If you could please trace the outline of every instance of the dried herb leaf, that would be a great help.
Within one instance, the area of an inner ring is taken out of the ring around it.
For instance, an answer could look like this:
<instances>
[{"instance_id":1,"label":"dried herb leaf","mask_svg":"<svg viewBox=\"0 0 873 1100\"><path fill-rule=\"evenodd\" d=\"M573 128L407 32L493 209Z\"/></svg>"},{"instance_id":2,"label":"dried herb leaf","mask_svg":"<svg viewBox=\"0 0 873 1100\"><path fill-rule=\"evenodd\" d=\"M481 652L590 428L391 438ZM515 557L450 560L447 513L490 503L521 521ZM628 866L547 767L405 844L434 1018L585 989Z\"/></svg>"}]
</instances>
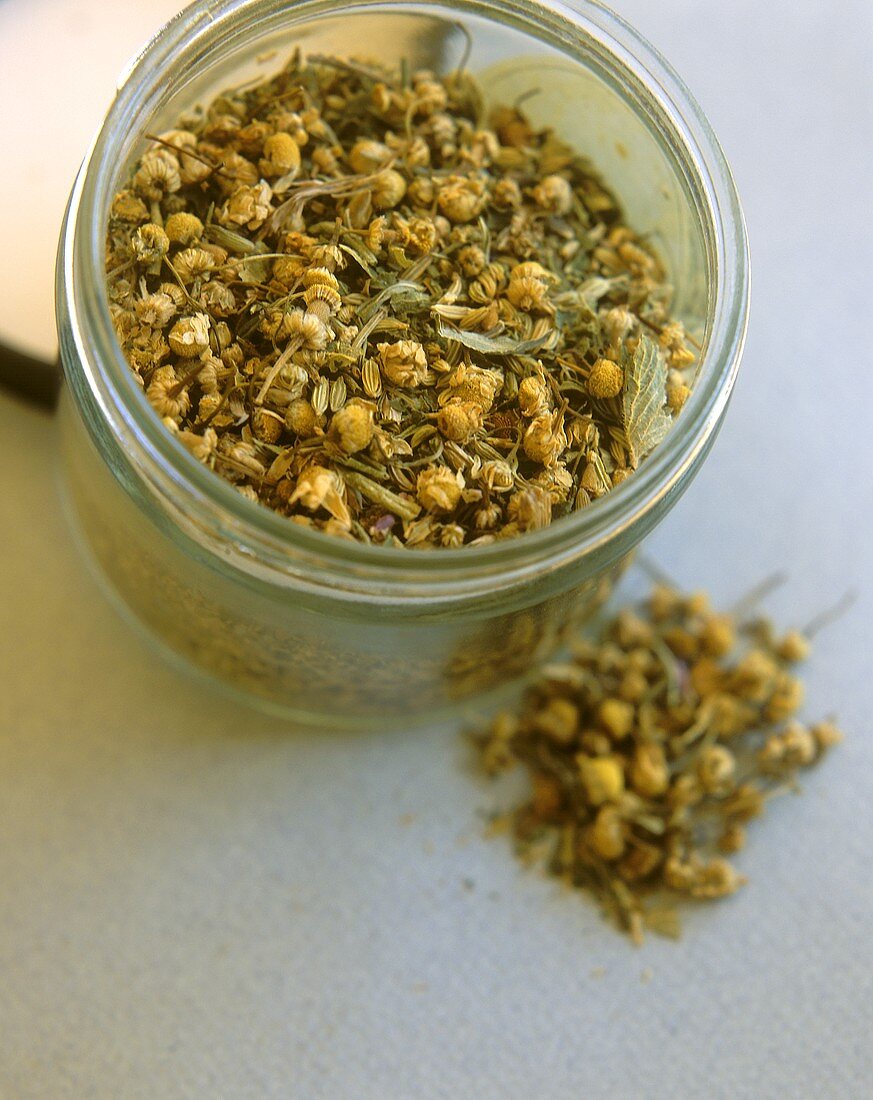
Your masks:
<instances>
[{"instance_id":1,"label":"dried herb leaf","mask_svg":"<svg viewBox=\"0 0 873 1100\"><path fill-rule=\"evenodd\" d=\"M664 408L666 397L667 363L659 347L648 336L642 336L632 358L625 368L625 388L623 402L623 420L630 462L634 468L664 437L672 424L672 419Z\"/></svg>"},{"instance_id":2,"label":"dried herb leaf","mask_svg":"<svg viewBox=\"0 0 873 1100\"><path fill-rule=\"evenodd\" d=\"M488 355L523 355L537 350L548 340L549 334L533 340L520 341L505 337L489 337L479 333L459 329L444 323L437 313L439 334L445 338L456 341L470 349Z\"/></svg>"},{"instance_id":3,"label":"dried herb leaf","mask_svg":"<svg viewBox=\"0 0 873 1100\"><path fill-rule=\"evenodd\" d=\"M592 318L596 316L597 307L600 299L620 288L626 288L628 281L627 276L620 276L609 278L597 276L588 279L576 289L556 296L555 301L559 309L580 311Z\"/></svg>"},{"instance_id":4,"label":"dried herb leaf","mask_svg":"<svg viewBox=\"0 0 873 1100\"><path fill-rule=\"evenodd\" d=\"M377 261L375 254L360 242L355 248L347 242L340 242L338 247L353 259L366 273L372 279L378 278L378 274L374 266Z\"/></svg>"},{"instance_id":5,"label":"dried herb leaf","mask_svg":"<svg viewBox=\"0 0 873 1100\"><path fill-rule=\"evenodd\" d=\"M362 475L346 471L343 475L345 481L369 500L384 507L404 519L411 520L417 517L422 510L416 502L404 498Z\"/></svg>"},{"instance_id":6,"label":"dried herb leaf","mask_svg":"<svg viewBox=\"0 0 873 1100\"><path fill-rule=\"evenodd\" d=\"M384 289L363 307L360 312L360 316L365 319L369 318L384 304L390 302L393 312L404 312L424 306L429 302L430 298L418 283L407 280L402 280L394 283Z\"/></svg>"}]
</instances>

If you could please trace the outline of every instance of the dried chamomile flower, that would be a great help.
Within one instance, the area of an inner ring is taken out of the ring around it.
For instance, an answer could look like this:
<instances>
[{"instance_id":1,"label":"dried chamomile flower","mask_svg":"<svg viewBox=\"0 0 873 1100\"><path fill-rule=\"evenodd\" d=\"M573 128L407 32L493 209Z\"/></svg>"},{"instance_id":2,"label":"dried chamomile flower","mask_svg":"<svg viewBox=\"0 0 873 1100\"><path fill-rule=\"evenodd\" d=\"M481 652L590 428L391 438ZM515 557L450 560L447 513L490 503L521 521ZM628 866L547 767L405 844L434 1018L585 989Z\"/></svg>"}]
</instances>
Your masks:
<instances>
[{"instance_id":1,"label":"dried chamomile flower","mask_svg":"<svg viewBox=\"0 0 873 1100\"><path fill-rule=\"evenodd\" d=\"M517 524L520 530L525 531L535 530L546 527L550 524L552 513L552 502L551 495L541 487L533 485L517 491L510 496L507 507L507 512L511 521Z\"/></svg>"},{"instance_id":2,"label":"dried chamomile flower","mask_svg":"<svg viewBox=\"0 0 873 1100\"><path fill-rule=\"evenodd\" d=\"M170 242L167 234L163 228L153 223L148 223L139 227L135 232L132 239L132 246L134 254L140 263L150 263L161 260L169 250Z\"/></svg>"},{"instance_id":3,"label":"dried chamomile flower","mask_svg":"<svg viewBox=\"0 0 873 1100\"><path fill-rule=\"evenodd\" d=\"M528 312L548 312L553 308L548 300L549 283L545 276L545 272L538 263L524 263L518 265L513 269L506 292L508 300L520 310Z\"/></svg>"},{"instance_id":4,"label":"dried chamomile flower","mask_svg":"<svg viewBox=\"0 0 873 1100\"><path fill-rule=\"evenodd\" d=\"M249 441L235 442L228 437L222 437L219 442L215 459L230 468L236 478L242 477L252 477L260 480L265 475L266 471L259 459L255 447Z\"/></svg>"},{"instance_id":5,"label":"dried chamomile flower","mask_svg":"<svg viewBox=\"0 0 873 1100\"><path fill-rule=\"evenodd\" d=\"M194 246L182 250L173 257L172 266L176 274L185 285L189 284L199 277L206 275L212 272L216 265L215 258L212 253L200 247Z\"/></svg>"},{"instance_id":6,"label":"dried chamomile flower","mask_svg":"<svg viewBox=\"0 0 873 1100\"><path fill-rule=\"evenodd\" d=\"M666 350L669 355L669 360L672 367L680 370L694 362L696 356L686 345L687 336L684 327L680 322L671 322L664 325L659 334L658 341L662 348Z\"/></svg>"},{"instance_id":7,"label":"dried chamomile flower","mask_svg":"<svg viewBox=\"0 0 873 1100\"><path fill-rule=\"evenodd\" d=\"M465 536L464 528L455 523L444 523L439 528L439 544L446 548L454 549L463 545Z\"/></svg>"},{"instance_id":8,"label":"dried chamomile flower","mask_svg":"<svg viewBox=\"0 0 873 1100\"><path fill-rule=\"evenodd\" d=\"M204 394L218 394L220 386L220 381L225 372L225 367L223 362L210 353L204 353L200 358L200 366L196 373L196 383Z\"/></svg>"},{"instance_id":9,"label":"dried chamomile flower","mask_svg":"<svg viewBox=\"0 0 873 1100\"><path fill-rule=\"evenodd\" d=\"M237 301L233 290L218 280L211 280L201 286L197 299L204 311L213 316L222 317L228 317L237 310Z\"/></svg>"},{"instance_id":10,"label":"dried chamomile flower","mask_svg":"<svg viewBox=\"0 0 873 1100\"><path fill-rule=\"evenodd\" d=\"M535 417L528 426L524 434L523 441L524 452L531 461L547 466L555 465L567 447L568 443L564 428L561 413L544 413Z\"/></svg>"},{"instance_id":11,"label":"dried chamomile flower","mask_svg":"<svg viewBox=\"0 0 873 1100\"><path fill-rule=\"evenodd\" d=\"M188 130L174 129L160 135L161 141L172 147L178 161L181 184L185 186L199 183L205 180L212 174L213 166L207 159L200 156L197 152L197 135Z\"/></svg>"},{"instance_id":12,"label":"dried chamomile flower","mask_svg":"<svg viewBox=\"0 0 873 1100\"><path fill-rule=\"evenodd\" d=\"M728 791L732 785L736 771L736 763L733 753L723 745L713 745L701 752L698 760L697 771L699 780L704 791L708 793L716 793Z\"/></svg>"},{"instance_id":13,"label":"dried chamomile flower","mask_svg":"<svg viewBox=\"0 0 873 1100\"><path fill-rule=\"evenodd\" d=\"M397 206L406 193L406 182L403 176L395 170L386 168L377 173L373 181L371 194L373 206L378 210L386 210Z\"/></svg>"},{"instance_id":14,"label":"dried chamomile flower","mask_svg":"<svg viewBox=\"0 0 873 1100\"><path fill-rule=\"evenodd\" d=\"M577 764L580 772L582 787L589 804L593 806L599 806L606 802L617 802L624 792L624 771L621 760L615 756L590 757L580 753L577 757Z\"/></svg>"},{"instance_id":15,"label":"dried chamomile flower","mask_svg":"<svg viewBox=\"0 0 873 1100\"><path fill-rule=\"evenodd\" d=\"M781 638L776 647L776 653L782 659L790 663L800 663L808 658L810 650L810 642L800 631L793 630L788 632Z\"/></svg>"},{"instance_id":16,"label":"dried chamomile flower","mask_svg":"<svg viewBox=\"0 0 873 1100\"><path fill-rule=\"evenodd\" d=\"M622 390L624 383L624 374L620 365L609 359L602 358L597 360L592 367L587 380L588 391L594 398L605 399L616 397Z\"/></svg>"},{"instance_id":17,"label":"dried chamomile flower","mask_svg":"<svg viewBox=\"0 0 873 1100\"><path fill-rule=\"evenodd\" d=\"M142 324L157 328L164 328L177 313L177 305L169 295L161 291L157 291L136 301L134 305L137 318Z\"/></svg>"},{"instance_id":18,"label":"dried chamomile flower","mask_svg":"<svg viewBox=\"0 0 873 1100\"><path fill-rule=\"evenodd\" d=\"M374 423L372 410L361 404L349 403L334 414L329 427L329 435L345 454L353 454L368 447L374 436Z\"/></svg>"},{"instance_id":19,"label":"dried chamomile flower","mask_svg":"<svg viewBox=\"0 0 873 1100\"><path fill-rule=\"evenodd\" d=\"M187 412L190 406L190 398L186 388L179 388L179 378L173 366L161 366L154 371L146 390L146 396L153 407L161 417L168 417L176 421Z\"/></svg>"},{"instance_id":20,"label":"dried chamomile flower","mask_svg":"<svg viewBox=\"0 0 873 1100\"><path fill-rule=\"evenodd\" d=\"M298 173L301 163L300 147L295 139L289 134L285 132L278 132L267 137L263 144L263 155L259 163L260 170L267 179L279 177L289 177L293 179Z\"/></svg>"},{"instance_id":21,"label":"dried chamomile flower","mask_svg":"<svg viewBox=\"0 0 873 1100\"><path fill-rule=\"evenodd\" d=\"M201 219L192 213L181 211L168 216L164 228L171 243L186 246L200 239L203 235L204 227Z\"/></svg>"},{"instance_id":22,"label":"dried chamomile flower","mask_svg":"<svg viewBox=\"0 0 873 1100\"><path fill-rule=\"evenodd\" d=\"M302 506L310 511L325 510L335 519L346 526L350 525L351 517L344 499L342 481L337 473L321 466L314 465L307 468L300 476L287 502L290 506L299 501Z\"/></svg>"},{"instance_id":23,"label":"dried chamomile flower","mask_svg":"<svg viewBox=\"0 0 873 1100\"><path fill-rule=\"evenodd\" d=\"M844 735L840 729L831 721L823 721L813 725L810 731L815 739L817 745L820 752L823 752L832 747L840 743L844 740Z\"/></svg>"},{"instance_id":24,"label":"dried chamomile flower","mask_svg":"<svg viewBox=\"0 0 873 1100\"><path fill-rule=\"evenodd\" d=\"M420 75L414 82L413 110L418 114L432 115L436 112L441 111L445 108L448 102L448 91L442 83L428 75Z\"/></svg>"},{"instance_id":25,"label":"dried chamomile flower","mask_svg":"<svg viewBox=\"0 0 873 1100\"><path fill-rule=\"evenodd\" d=\"M281 333L300 346L310 350L318 350L324 348L330 340L331 333L324 320L311 310L304 311L298 310L291 310L283 315L283 322L281 326Z\"/></svg>"},{"instance_id":26,"label":"dried chamomile flower","mask_svg":"<svg viewBox=\"0 0 873 1100\"><path fill-rule=\"evenodd\" d=\"M171 151L161 148L150 151L143 157L139 168L132 178L132 188L147 200L158 201L167 195L177 192L182 185L179 160Z\"/></svg>"},{"instance_id":27,"label":"dried chamomile flower","mask_svg":"<svg viewBox=\"0 0 873 1100\"><path fill-rule=\"evenodd\" d=\"M572 473L561 462L556 462L535 476L532 483L548 491L554 506L566 502L574 485Z\"/></svg>"},{"instance_id":28,"label":"dried chamomile flower","mask_svg":"<svg viewBox=\"0 0 873 1100\"><path fill-rule=\"evenodd\" d=\"M608 347L612 350L617 351L628 337L633 333L638 323L636 316L626 307L619 306L607 309L600 318L606 338Z\"/></svg>"},{"instance_id":29,"label":"dried chamomile flower","mask_svg":"<svg viewBox=\"0 0 873 1100\"><path fill-rule=\"evenodd\" d=\"M522 195L518 182L510 177L508 178L498 179L494 186L492 197L495 207L499 210L510 210L519 207L522 202Z\"/></svg>"},{"instance_id":30,"label":"dried chamomile flower","mask_svg":"<svg viewBox=\"0 0 873 1100\"><path fill-rule=\"evenodd\" d=\"M532 196L536 204L551 214L560 215L566 214L571 210L573 203L573 193L572 188L568 180L562 176L556 174L547 176L540 181L533 189Z\"/></svg>"},{"instance_id":31,"label":"dried chamomile flower","mask_svg":"<svg viewBox=\"0 0 873 1100\"><path fill-rule=\"evenodd\" d=\"M579 708L569 699L562 696L555 696L547 701L536 714L534 720L536 730L555 742L564 745L571 743L578 732L579 722Z\"/></svg>"},{"instance_id":32,"label":"dried chamomile flower","mask_svg":"<svg viewBox=\"0 0 873 1100\"><path fill-rule=\"evenodd\" d=\"M507 462L501 459L490 459L479 467L478 480L492 493L507 493L512 486L516 484L516 479L512 472L512 466Z\"/></svg>"},{"instance_id":33,"label":"dried chamomile flower","mask_svg":"<svg viewBox=\"0 0 873 1100\"><path fill-rule=\"evenodd\" d=\"M607 697L598 706L597 715L598 721L611 736L616 739L621 739L627 736L633 728L635 715L635 709L630 703L614 697Z\"/></svg>"},{"instance_id":34,"label":"dried chamomile flower","mask_svg":"<svg viewBox=\"0 0 873 1100\"><path fill-rule=\"evenodd\" d=\"M346 158L353 172L364 175L371 174L388 165L393 158L392 152L384 142L367 139L360 139L352 146Z\"/></svg>"},{"instance_id":35,"label":"dried chamomile flower","mask_svg":"<svg viewBox=\"0 0 873 1100\"><path fill-rule=\"evenodd\" d=\"M469 278L474 278L482 273L487 261L486 252L478 245L472 244L464 247L459 251L457 259L463 274Z\"/></svg>"},{"instance_id":36,"label":"dried chamomile flower","mask_svg":"<svg viewBox=\"0 0 873 1100\"><path fill-rule=\"evenodd\" d=\"M655 741L639 743L632 758L630 776L633 789L644 798L656 798L664 793L670 785L670 775L668 763L663 745Z\"/></svg>"},{"instance_id":37,"label":"dried chamomile flower","mask_svg":"<svg viewBox=\"0 0 873 1100\"><path fill-rule=\"evenodd\" d=\"M180 318L169 331L168 340L171 350L180 357L187 358L198 356L209 349L209 317L203 313L196 313L191 316Z\"/></svg>"},{"instance_id":38,"label":"dried chamomile flower","mask_svg":"<svg viewBox=\"0 0 873 1100\"><path fill-rule=\"evenodd\" d=\"M593 821L586 829L586 839L595 853L601 858L610 862L618 860L624 855L626 848L626 829L624 821L616 806L607 804L600 807Z\"/></svg>"},{"instance_id":39,"label":"dried chamomile flower","mask_svg":"<svg viewBox=\"0 0 873 1100\"><path fill-rule=\"evenodd\" d=\"M522 414L527 417L536 417L549 411L551 404L551 391L545 379L538 375L529 375L520 382L518 388L518 401Z\"/></svg>"},{"instance_id":40,"label":"dried chamomile flower","mask_svg":"<svg viewBox=\"0 0 873 1100\"><path fill-rule=\"evenodd\" d=\"M404 248L409 255L422 256L432 252L437 246L440 235L439 228L435 221L427 217L414 216L408 219L402 219L395 215L394 220L395 231L398 235L400 245Z\"/></svg>"},{"instance_id":41,"label":"dried chamomile flower","mask_svg":"<svg viewBox=\"0 0 873 1100\"><path fill-rule=\"evenodd\" d=\"M501 518L503 511L501 505L495 501L484 504L474 512L474 528L476 532L488 532L495 528L498 524Z\"/></svg>"},{"instance_id":42,"label":"dried chamomile flower","mask_svg":"<svg viewBox=\"0 0 873 1100\"><path fill-rule=\"evenodd\" d=\"M690 396L691 392L690 387L681 381L668 380L666 391L666 404L673 413L678 413L684 406Z\"/></svg>"},{"instance_id":43,"label":"dried chamomile flower","mask_svg":"<svg viewBox=\"0 0 873 1100\"><path fill-rule=\"evenodd\" d=\"M263 443L274 444L281 438L284 428L284 418L271 410L258 407L253 410L250 420L252 433L255 438Z\"/></svg>"},{"instance_id":44,"label":"dried chamomile flower","mask_svg":"<svg viewBox=\"0 0 873 1100\"><path fill-rule=\"evenodd\" d=\"M285 422L287 429L302 439L307 439L317 434L320 426L320 418L310 401L304 398L299 398L291 401L287 407L285 415Z\"/></svg>"},{"instance_id":45,"label":"dried chamomile flower","mask_svg":"<svg viewBox=\"0 0 873 1100\"><path fill-rule=\"evenodd\" d=\"M510 272L510 280L532 278L538 279L548 285L556 284L560 278L552 271L545 267L539 261L526 261L514 265Z\"/></svg>"},{"instance_id":46,"label":"dried chamomile flower","mask_svg":"<svg viewBox=\"0 0 873 1100\"><path fill-rule=\"evenodd\" d=\"M468 223L479 215L485 204L486 187L483 179L467 176L450 176L441 182L437 196L437 204L440 211L449 221L455 224Z\"/></svg>"},{"instance_id":47,"label":"dried chamomile flower","mask_svg":"<svg viewBox=\"0 0 873 1100\"><path fill-rule=\"evenodd\" d=\"M307 250L310 261L316 267L324 269L331 273L342 270L348 264L345 255L337 245L328 243L322 244L313 243Z\"/></svg>"},{"instance_id":48,"label":"dried chamomile flower","mask_svg":"<svg viewBox=\"0 0 873 1100\"><path fill-rule=\"evenodd\" d=\"M782 731L771 734L767 739L758 754L758 760L762 767L769 770L805 766L813 762L817 751L817 742L811 731L796 721L788 723Z\"/></svg>"},{"instance_id":49,"label":"dried chamomile flower","mask_svg":"<svg viewBox=\"0 0 873 1100\"><path fill-rule=\"evenodd\" d=\"M783 673L776 678L774 689L764 708L764 713L768 720L774 722L784 721L794 715L803 703L805 693L803 684L800 680Z\"/></svg>"},{"instance_id":50,"label":"dried chamomile flower","mask_svg":"<svg viewBox=\"0 0 873 1100\"><path fill-rule=\"evenodd\" d=\"M304 293L304 300L308 314L319 318L325 326L329 323L333 314L338 312L342 304L342 299L340 293L332 287L324 283L320 283L307 287Z\"/></svg>"},{"instance_id":51,"label":"dried chamomile flower","mask_svg":"<svg viewBox=\"0 0 873 1100\"><path fill-rule=\"evenodd\" d=\"M460 472L453 473L444 467L438 466L431 466L419 472L416 485L416 497L423 508L428 512L447 513L454 511L460 500L464 484L464 479Z\"/></svg>"},{"instance_id":52,"label":"dried chamomile flower","mask_svg":"<svg viewBox=\"0 0 873 1100\"><path fill-rule=\"evenodd\" d=\"M271 213L272 190L266 182L262 182L248 186L241 186L234 191L223 206L216 213L216 218L219 224L229 227L243 227L253 230L260 228Z\"/></svg>"},{"instance_id":53,"label":"dried chamomile flower","mask_svg":"<svg viewBox=\"0 0 873 1100\"><path fill-rule=\"evenodd\" d=\"M424 349L420 343L410 340L400 340L393 343L383 343L376 345L381 363L382 373L386 382L391 385L407 388L414 388L422 383L427 371L427 359Z\"/></svg>"},{"instance_id":54,"label":"dried chamomile flower","mask_svg":"<svg viewBox=\"0 0 873 1100\"><path fill-rule=\"evenodd\" d=\"M701 643L704 652L714 657L723 657L733 649L736 643L736 630L731 616L709 615L706 620L700 634Z\"/></svg>"},{"instance_id":55,"label":"dried chamomile flower","mask_svg":"<svg viewBox=\"0 0 873 1100\"><path fill-rule=\"evenodd\" d=\"M149 217L149 212L148 208L141 198L129 190L123 190L114 195L109 216L114 220L136 224L148 221Z\"/></svg>"},{"instance_id":56,"label":"dried chamomile flower","mask_svg":"<svg viewBox=\"0 0 873 1100\"><path fill-rule=\"evenodd\" d=\"M208 427L200 434L189 431L179 431L177 437L197 460L207 463L217 449L218 437L214 429Z\"/></svg>"},{"instance_id":57,"label":"dried chamomile flower","mask_svg":"<svg viewBox=\"0 0 873 1100\"><path fill-rule=\"evenodd\" d=\"M730 863L718 856L706 861L695 859L684 862L676 857L672 857L667 860L665 868L665 881L668 886L680 893L686 893L695 898L703 900L712 900L730 895L746 883L745 877L737 873Z\"/></svg>"},{"instance_id":58,"label":"dried chamomile flower","mask_svg":"<svg viewBox=\"0 0 873 1100\"><path fill-rule=\"evenodd\" d=\"M504 377L500 372L490 369L485 369L470 365L462 365L448 380L448 384L445 394L446 400L469 401L478 404L484 413L489 412L504 384Z\"/></svg>"},{"instance_id":59,"label":"dried chamomile flower","mask_svg":"<svg viewBox=\"0 0 873 1100\"><path fill-rule=\"evenodd\" d=\"M474 435L481 430L483 423L483 412L481 407L478 403L470 401L456 401L448 404L441 409L437 417L437 423L439 431L447 440L460 443L465 443Z\"/></svg>"}]
</instances>

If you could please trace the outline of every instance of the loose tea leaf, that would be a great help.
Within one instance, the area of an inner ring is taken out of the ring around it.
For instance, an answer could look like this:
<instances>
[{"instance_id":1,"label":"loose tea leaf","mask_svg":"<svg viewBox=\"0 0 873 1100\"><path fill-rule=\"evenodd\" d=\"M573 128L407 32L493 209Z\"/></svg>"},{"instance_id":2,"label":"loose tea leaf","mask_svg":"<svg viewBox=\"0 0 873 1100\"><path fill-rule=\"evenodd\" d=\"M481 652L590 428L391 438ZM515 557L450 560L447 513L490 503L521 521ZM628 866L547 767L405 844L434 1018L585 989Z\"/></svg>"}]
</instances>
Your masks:
<instances>
[{"instance_id":1,"label":"loose tea leaf","mask_svg":"<svg viewBox=\"0 0 873 1100\"><path fill-rule=\"evenodd\" d=\"M516 106L498 105L485 120L479 90L469 74L391 71L376 64L297 53L270 79L229 90L178 122L178 128L155 136L110 208L106 247L107 284L116 334L149 402L183 447L245 495L303 525L341 537L410 548L479 546L534 530L589 504L621 483L662 436L690 393L682 374L694 360L684 329L669 313L670 290L658 255L624 223L619 204L584 156L548 129L536 129Z\"/></svg>"},{"instance_id":2,"label":"loose tea leaf","mask_svg":"<svg viewBox=\"0 0 873 1100\"><path fill-rule=\"evenodd\" d=\"M449 325L438 319L438 330L440 335L451 341L455 341L470 349L486 355L496 355L500 356L529 354L540 348L548 338L547 333L535 340L519 341L504 337L492 337L472 332L466 332Z\"/></svg>"},{"instance_id":3,"label":"loose tea leaf","mask_svg":"<svg viewBox=\"0 0 873 1100\"><path fill-rule=\"evenodd\" d=\"M809 654L809 635L794 630L780 636L766 618L739 623L732 614L713 611L704 592L686 595L660 583L642 608L624 608L604 624L597 640L576 640L569 661L544 667L540 680L528 690L517 713L501 713L486 732L475 736L481 765L492 776L522 763L530 775L531 795L508 819L520 856L596 897L605 915L640 943L645 929L675 938L680 930L679 903L685 899L712 900L734 893L747 881L727 858L744 848L748 824L763 813L770 798L796 786L797 772L819 761L843 736L830 719L807 726L795 718L803 700L803 686L793 667Z\"/></svg>"},{"instance_id":4,"label":"loose tea leaf","mask_svg":"<svg viewBox=\"0 0 873 1100\"><path fill-rule=\"evenodd\" d=\"M624 428L627 441L630 464L635 468L644 457L664 438L672 423L672 419L665 408L667 381L667 366L665 357L658 346L645 334L640 340L625 371L623 405Z\"/></svg>"}]
</instances>

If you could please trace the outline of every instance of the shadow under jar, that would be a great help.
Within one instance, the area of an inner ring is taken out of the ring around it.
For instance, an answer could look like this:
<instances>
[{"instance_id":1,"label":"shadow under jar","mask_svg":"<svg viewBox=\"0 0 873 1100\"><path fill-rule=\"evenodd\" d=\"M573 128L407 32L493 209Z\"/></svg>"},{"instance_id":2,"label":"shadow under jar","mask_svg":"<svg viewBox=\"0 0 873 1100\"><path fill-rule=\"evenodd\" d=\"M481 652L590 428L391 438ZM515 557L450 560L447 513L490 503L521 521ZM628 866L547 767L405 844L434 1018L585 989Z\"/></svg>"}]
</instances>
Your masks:
<instances>
[{"instance_id":1,"label":"shadow under jar","mask_svg":"<svg viewBox=\"0 0 873 1100\"><path fill-rule=\"evenodd\" d=\"M600 4L579 0L572 7L507 0L423 4L322 0L199 0L160 32L129 69L77 179L62 236L57 291L61 351L66 380L61 409L65 487L73 525L115 594L169 651L238 693L292 718L336 726L400 724L438 716L532 671L599 605L628 555L679 498L709 451L726 409L742 350L748 305L748 257L742 214L727 164L708 123L678 77L640 36ZM666 438L634 475L586 508L537 531L484 547L414 551L359 544L306 529L246 499L190 455L161 424L132 375L113 333L105 288L104 243L108 206L153 134L172 127L186 110L249 78L271 74L297 45L305 51L450 71L463 60L482 85L487 104L511 103L526 95L525 111L536 126L549 126L592 161L623 204L628 224L652 241L675 287L673 311L703 347L692 395Z\"/></svg>"}]
</instances>

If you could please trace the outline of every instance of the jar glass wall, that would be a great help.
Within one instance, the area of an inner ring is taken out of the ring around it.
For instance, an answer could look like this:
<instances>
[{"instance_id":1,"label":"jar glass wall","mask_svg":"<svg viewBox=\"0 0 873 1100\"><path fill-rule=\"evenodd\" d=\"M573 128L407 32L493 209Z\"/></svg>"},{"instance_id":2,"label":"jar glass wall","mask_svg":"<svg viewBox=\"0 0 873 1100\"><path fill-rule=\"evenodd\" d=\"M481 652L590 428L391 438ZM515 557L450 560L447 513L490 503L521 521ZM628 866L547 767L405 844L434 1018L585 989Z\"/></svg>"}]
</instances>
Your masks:
<instances>
[{"instance_id":1,"label":"jar glass wall","mask_svg":"<svg viewBox=\"0 0 873 1100\"><path fill-rule=\"evenodd\" d=\"M599 4L579 1L573 9L509 0L502 2L343 4L314 0L289 5L271 0L200 0L158 34L128 72L77 181L65 225L58 270L59 331L67 385L62 404L64 466L72 514L85 543L124 602L167 646L222 682L302 719L365 725L435 714L519 676L552 653L566 633L600 605L620 564L678 497L700 465L724 415L743 344L748 298L748 262L742 217L729 171L710 128L678 78L636 34ZM408 551L350 543L304 529L250 501L202 466L164 429L138 387L114 338L104 286L103 247L108 204L153 134L174 125L181 114L233 84L273 73L296 46L311 54L368 57L448 72L462 63L477 76L489 103L524 102L534 124L548 126L590 158L622 201L629 224L651 241L663 259L675 288L675 312L704 347L692 396L665 441L632 477L582 511L504 543L458 550Z\"/></svg>"}]
</instances>

